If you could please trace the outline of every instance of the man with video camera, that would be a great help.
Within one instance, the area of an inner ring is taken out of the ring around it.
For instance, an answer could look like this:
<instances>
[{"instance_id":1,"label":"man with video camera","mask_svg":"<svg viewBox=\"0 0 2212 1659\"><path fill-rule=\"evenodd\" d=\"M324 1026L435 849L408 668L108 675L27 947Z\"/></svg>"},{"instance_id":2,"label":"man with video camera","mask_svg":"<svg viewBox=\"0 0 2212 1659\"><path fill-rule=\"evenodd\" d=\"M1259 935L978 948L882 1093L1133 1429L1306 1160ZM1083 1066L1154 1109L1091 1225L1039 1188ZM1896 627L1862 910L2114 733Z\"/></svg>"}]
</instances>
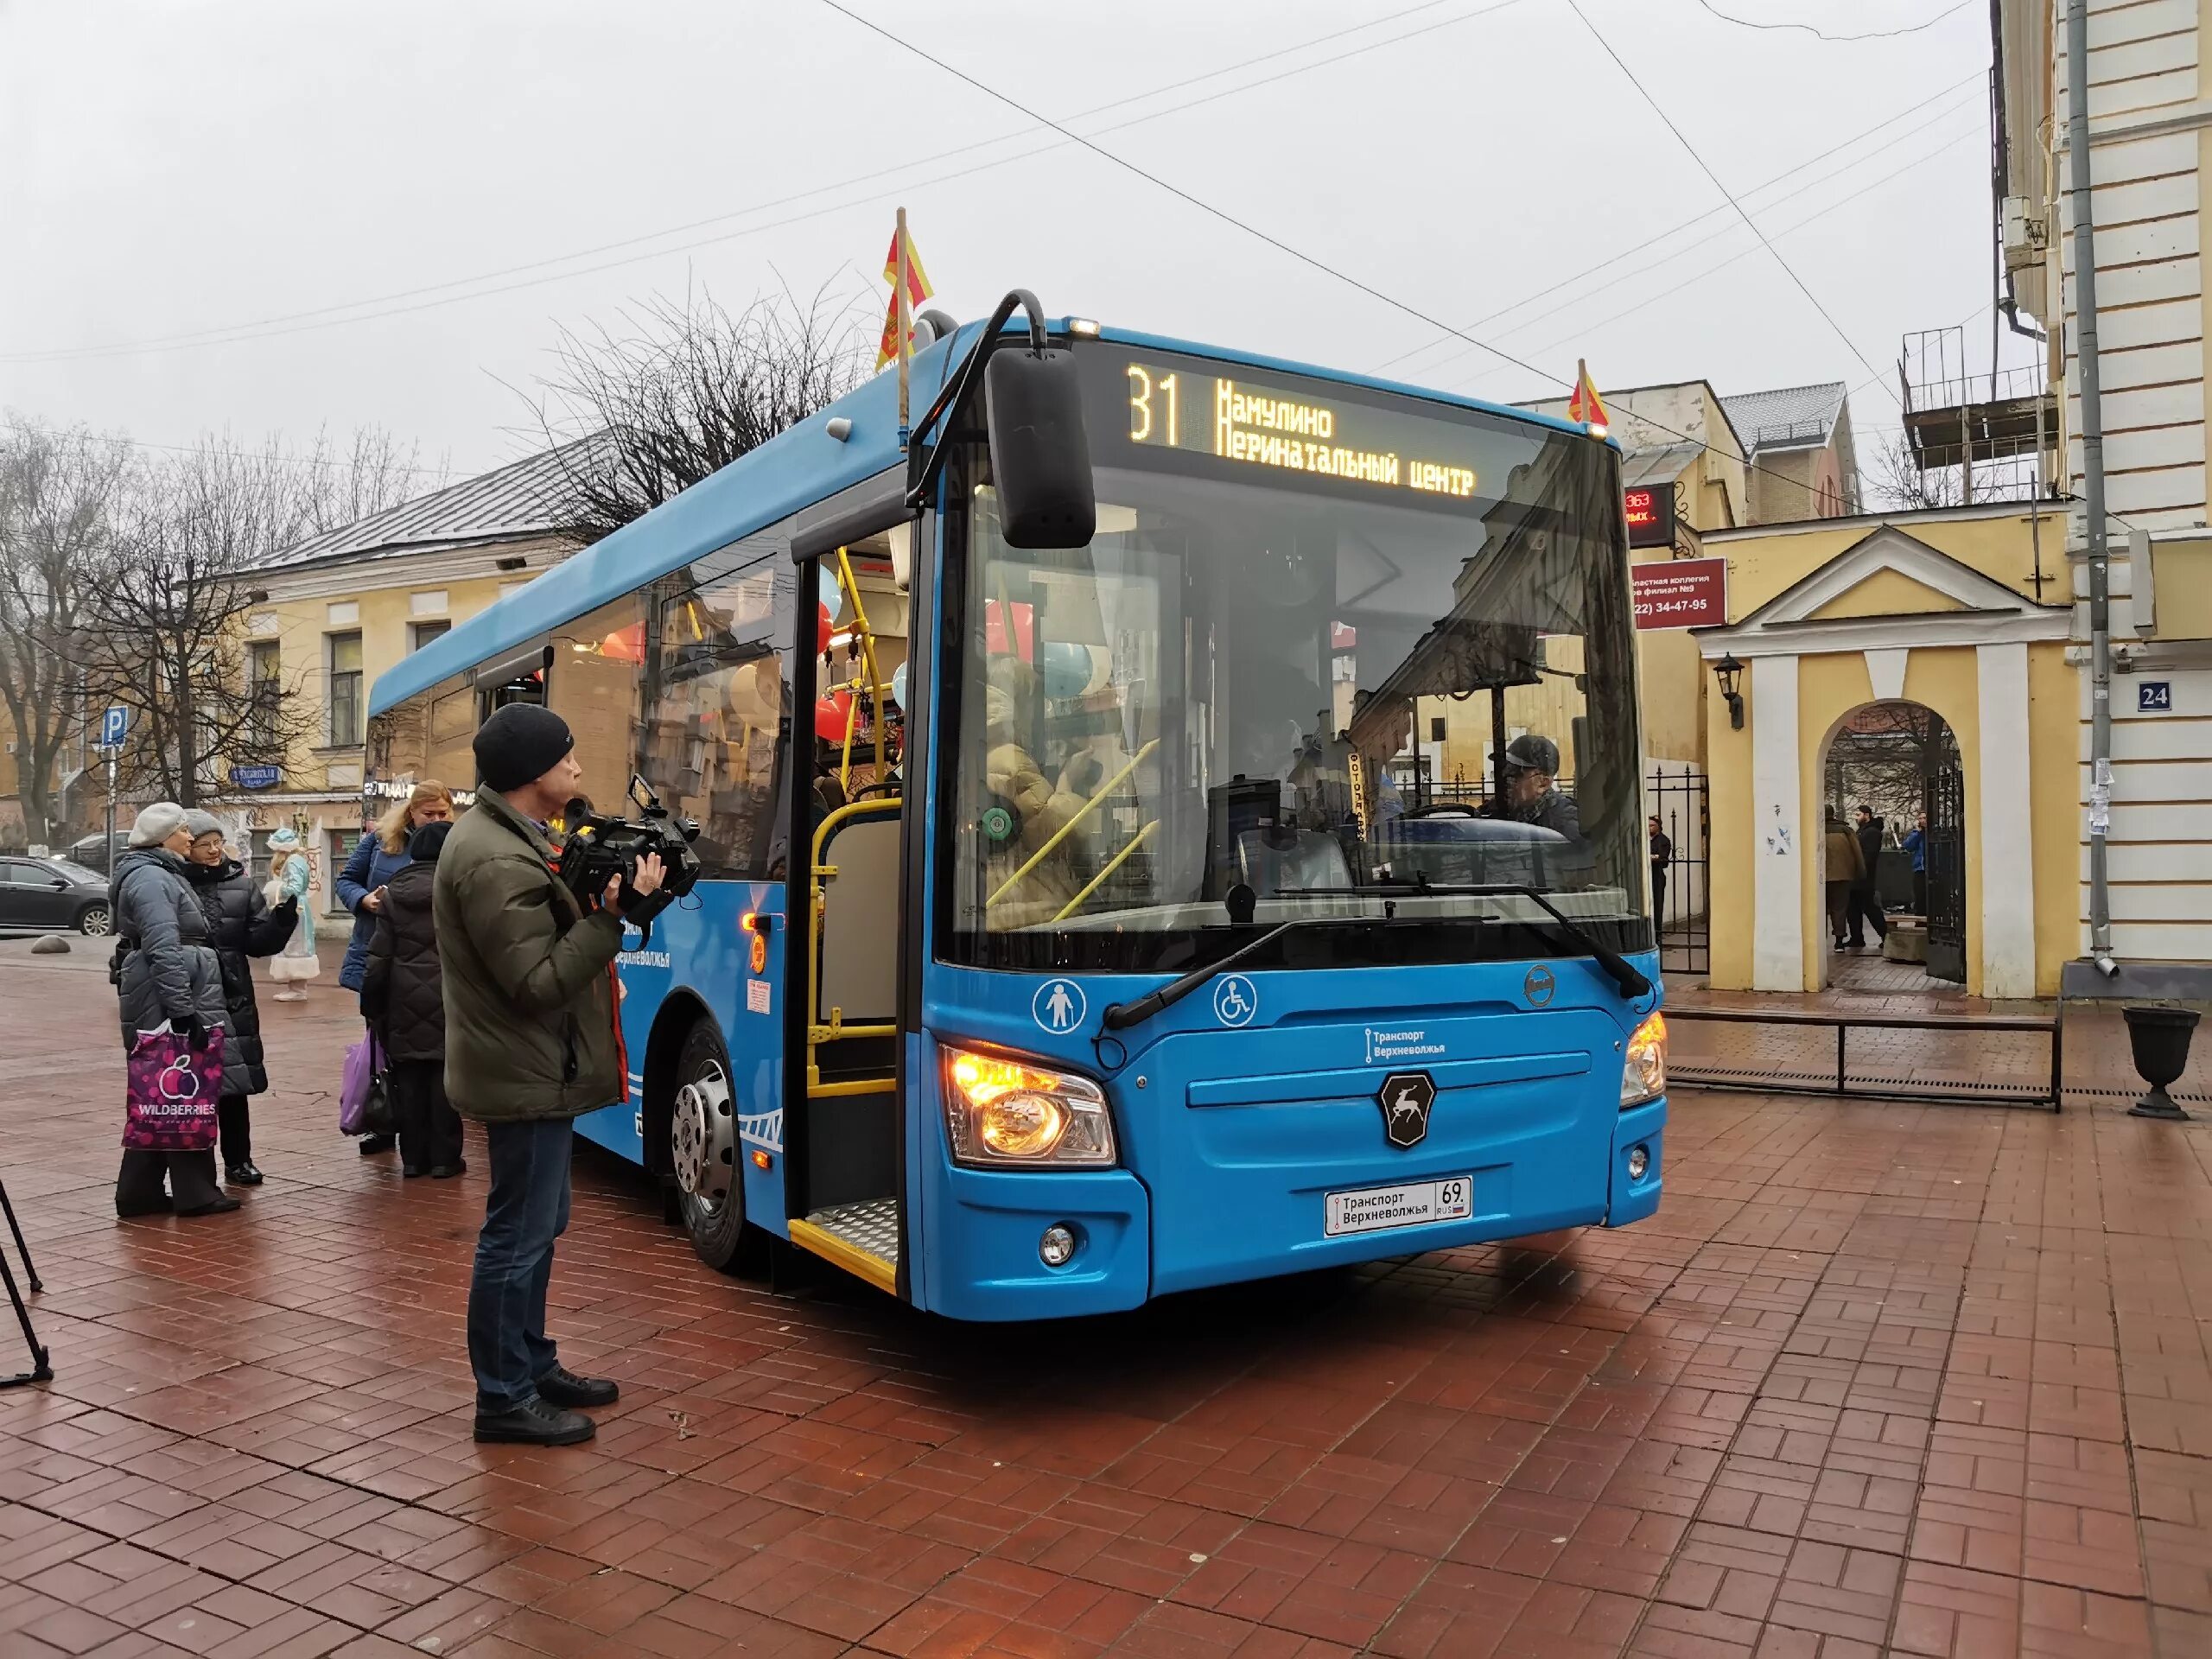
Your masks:
<instances>
[{"instance_id":1,"label":"man with video camera","mask_svg":"<svg viewBox=\"0 0 2212 1659\"><path fill-rule=\"evenodd\" d=\"M573 1119L628 1097L613 968L626 911L641 908L664 882L663 860L648 853L587 905L562 880L548 827L579 793L582 774L567 722L542 705L513 703L498 709L474 739L480 784L474 804L451 830L438 864L432 902L444 984L447 1093L460 1114L485 1125L491 1185L469 1292L467 1335L477 1386L476 1440L564 1446L592 1438L595 1424L573 1408L611 1405L619 1394L613 1381L576 1376L561 1365L544 1325L554 1244L569 1221Z\"/></svg>"}]
</instances>

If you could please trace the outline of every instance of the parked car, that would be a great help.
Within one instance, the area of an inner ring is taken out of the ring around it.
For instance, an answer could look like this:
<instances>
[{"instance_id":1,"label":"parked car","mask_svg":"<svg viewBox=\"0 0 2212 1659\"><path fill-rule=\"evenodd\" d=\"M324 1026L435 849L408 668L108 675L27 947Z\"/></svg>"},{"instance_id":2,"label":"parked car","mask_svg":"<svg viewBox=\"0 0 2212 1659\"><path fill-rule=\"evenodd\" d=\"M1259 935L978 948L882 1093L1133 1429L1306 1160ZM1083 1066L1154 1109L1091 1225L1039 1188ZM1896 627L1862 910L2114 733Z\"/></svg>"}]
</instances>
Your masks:
<instances>
[{"instance_id":1,"label":"parked car","mask_svg":"<svg viewBox=\"0 0 2212 1659\"><path fill-rule=\"evenodd\" d=\"M70 847L63 856L66 861L105 877L111 868L110 838L103 834L95 834L82 838ZM128 846L128 833L118 830L112 836L112 852L119 852Z\"/></svg>"},{"instance_id":2,"label":"parked car","mask_svg":"<svg viewBox=\"0 0 2212 1659\"><path fill-rule=\"evenodd\" d=\"M0 927L47 931L72 930L88 937L105 937L111 928L107 877L66 859L10 856L0 859Z\"/></svg>"}]
</instances>

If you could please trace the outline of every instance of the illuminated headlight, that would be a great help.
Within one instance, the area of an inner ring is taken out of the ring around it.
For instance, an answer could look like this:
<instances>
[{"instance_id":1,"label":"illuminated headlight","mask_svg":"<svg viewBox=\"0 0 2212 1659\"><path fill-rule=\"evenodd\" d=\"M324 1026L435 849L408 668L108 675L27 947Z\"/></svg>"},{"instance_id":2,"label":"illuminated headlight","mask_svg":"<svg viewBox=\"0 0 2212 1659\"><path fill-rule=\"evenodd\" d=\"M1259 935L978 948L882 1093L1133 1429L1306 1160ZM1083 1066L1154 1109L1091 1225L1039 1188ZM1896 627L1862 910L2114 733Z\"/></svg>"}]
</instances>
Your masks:
<instances>
[{"instance_id":1,"label":"illuminated headlight","mask_svg":"<svg viewBox=\"0 0 2212 1659\"><path fill-rule=\"evenodd\" d=\"M1619 1102L1624 1108L1653 1099L1666 1090L1668 1035L1663 1014L1656 1010L1641 1023L1627 1045Z\"/></svg>"},{"instance_id":2,"label":"illuminated headlight","mask_svg":"<svg viewBox=\"0 0 2212 1659\"><path fill-rule=\"evenodd\" d=\"M1006 1058L946 1046L943 1051L944 1103L949 1133L956 1160L965 1165L1004 1167L1110 1166L1116 1160L1113 1131L1103 1091L1090 1079Z\"/></svg>"}]
</instances>

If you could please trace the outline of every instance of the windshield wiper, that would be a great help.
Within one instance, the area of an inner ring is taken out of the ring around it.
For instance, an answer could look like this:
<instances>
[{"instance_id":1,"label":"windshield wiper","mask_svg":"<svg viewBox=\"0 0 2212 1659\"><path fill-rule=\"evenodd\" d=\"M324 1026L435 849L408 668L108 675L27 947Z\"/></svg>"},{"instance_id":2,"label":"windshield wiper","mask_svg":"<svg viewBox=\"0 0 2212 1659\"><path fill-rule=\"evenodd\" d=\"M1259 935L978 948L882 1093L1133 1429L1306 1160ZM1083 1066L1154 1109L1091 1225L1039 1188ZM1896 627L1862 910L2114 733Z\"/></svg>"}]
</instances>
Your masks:
<instances>
[{"instance_id":1,"label":"windshield wiper","mask_svg":"<svg viewBox=\"0 0 2212 1659\"><path fill-rule=\"evenodd\" d=\"M1376 884L1369 887L1305 889L1301 893L1339 896L1369 894L1409 894L1419 896L1518 896L1529 899L1548 914L1568 944L1590 955L1614 982L1625 1000L1642 996L1651 988L1650 981L1624 957L1603 944L1558 908L1538 889L1520 884L1433 884L1424 879Z\"/></svg>"},{"instance_id":2,"label":"windshield wiper","mask_svg":"<svg viewBox=\"0 0 2212 1659\"><path fill-rule=\"evenodd\" d=\"M1165 986L1128 1002L1109 1005L1102 1012L1102 1027L1109 1031L1122 1030L1144 1021L1179 1001L1212 978L1257 954L1286 934L1306 928L1349 925L1372 926L1394 925L1363 917L1328 916L1298 918L1285 921L1217 961L1189 972Z\"/></svg>"}]
</instances>

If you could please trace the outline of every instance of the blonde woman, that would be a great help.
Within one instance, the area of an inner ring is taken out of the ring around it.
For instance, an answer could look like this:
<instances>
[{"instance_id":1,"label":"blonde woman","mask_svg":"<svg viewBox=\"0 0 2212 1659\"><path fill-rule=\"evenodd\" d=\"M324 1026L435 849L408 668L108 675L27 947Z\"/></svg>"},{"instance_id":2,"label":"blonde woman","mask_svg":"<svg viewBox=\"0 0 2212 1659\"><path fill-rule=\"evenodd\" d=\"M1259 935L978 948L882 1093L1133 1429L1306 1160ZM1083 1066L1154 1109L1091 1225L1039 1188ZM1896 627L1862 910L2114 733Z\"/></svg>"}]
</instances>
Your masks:
<instances>
[{"instance_id":1,"label":"blonde woman","mask_svg":"<svg viewBox=\"0 0 2212 1659\"><path fill-rule=\"evenodd\" d=\"M289 903L295 906L297 921L288 940L270 963L270 976L283 987L271 1000L289 1003L305 1000L304 983L319 976L312 909L307 901L311 872L308 857L296 831L288 827L271 834L268 844L271 871L263 893L272 910Z\"/></svg>"},{"instance_id":2,"label":"blonde woman","mask_svg":"<svg viewBox=\"0 0 2212 1659\"><path fill-rule=\"evenodd\" d=\"M365 986L369 954L390 879L411 861L408 849L413 832L427 823L451 822L454 817L453 792L441 782L427 779L416 784L406 798L396 803L354 850L335 885L338 901L355 917L353 935L340 969L340 985L359 995ZM363 1136L359 1150L366 1156L389 1150L396 1142L389 1135Z\"/></svg>"}]
</instances>

